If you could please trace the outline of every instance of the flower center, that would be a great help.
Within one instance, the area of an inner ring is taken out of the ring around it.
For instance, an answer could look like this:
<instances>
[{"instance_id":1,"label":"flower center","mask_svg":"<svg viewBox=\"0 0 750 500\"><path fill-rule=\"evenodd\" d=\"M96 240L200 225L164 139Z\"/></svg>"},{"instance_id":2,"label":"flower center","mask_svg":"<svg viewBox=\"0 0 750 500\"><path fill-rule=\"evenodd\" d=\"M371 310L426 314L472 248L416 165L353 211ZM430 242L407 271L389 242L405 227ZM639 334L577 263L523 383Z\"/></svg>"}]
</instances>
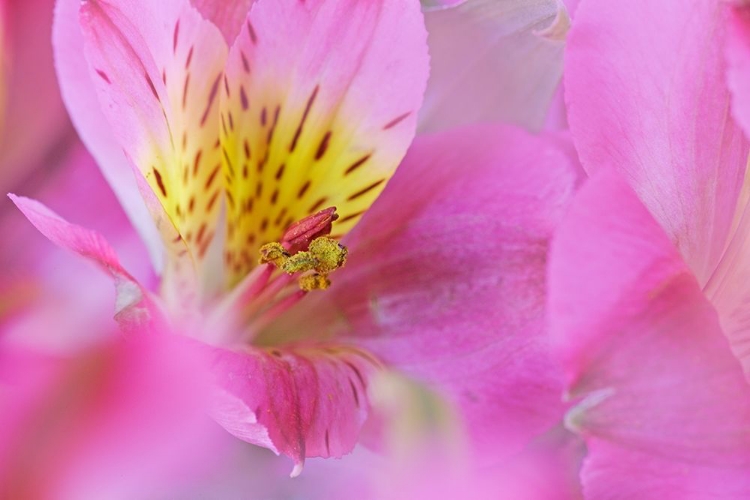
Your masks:
<instances>
[{"instance_id":1,"label":"flower center","mask_svg":"<svg viewBox=\"0 0 750 500\"><path fill-rule=\"evenodd\" d=\"M260 331L272 321L297 303L310 291L326 289L332 284L328 275L345 265L348 250L330 236L333 222L338 219L335 207L331 207L304 218L290 226L279 241L265 244L260 247L259 265L240 282L209 315L209 325L221 325L215 328L207 328L219 332L220 342L248 342L257 336Z\"/></svg>"}]
</instances>

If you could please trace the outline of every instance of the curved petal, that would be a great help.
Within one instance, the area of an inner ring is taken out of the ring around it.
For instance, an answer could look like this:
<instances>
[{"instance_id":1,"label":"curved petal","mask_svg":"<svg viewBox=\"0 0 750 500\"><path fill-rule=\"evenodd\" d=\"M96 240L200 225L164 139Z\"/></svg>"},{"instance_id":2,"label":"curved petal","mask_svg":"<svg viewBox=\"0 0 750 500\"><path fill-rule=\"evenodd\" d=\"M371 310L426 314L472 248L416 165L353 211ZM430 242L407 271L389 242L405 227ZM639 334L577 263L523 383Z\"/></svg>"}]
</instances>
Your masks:
<instances>
[{"instance_id":1,"label":"curved petal","mask_svg":"<svg viewBox=\"0 0 750 500\"><path fill-rule=\"evenodd\" d=\"M179 234L162 238L175 268L187 249L192 260L205 277L204 284L215 277L215 266L207 265L205 259L216 234L221 202L223 180L219 174L221 152L217 146L219 130L218 92L227 49L219 31L184 0L165 2L109 2L102 0L90 0L82 5L80 13L85 50L92 78L104 111L121 146L143 176L163 208L158 211L157 226L174 226Z\"/></svg>"},{"instance_id":2,"label":"curved petal","mask_svg":"<svg viewBox=\"0 0 750 500\"><path fill-rule=\"evenodd\" d=\"M296 0L262 0L255 4L244 28L230 52L227 68L228 86L221 92L224 172L228 180L228 252L226 258L232 264L235 281L256 264L259 245L280 239L289 225L324 208L336 205L341 215L336 231L339 237L351 228L381 191L403 157L413 137L429 70L425 28L418 3L399 0L300 2Z\"/></svg>"},{"instance_id":3,"label":"curved petal","mask_svg":"<svg viewBox=\"0 0 750 500\"><path fill-rule=\"evenodd\" d=\"M563 410L560 400L561 382L549 356L544 323L545 268L548 240L573 191L578 177L568 157L554 145L516 129L484 126L418 137L385 192L345 243L350 247L348 265L334 276L332 289L308 298L289 314L288 323L280 324L267 333L269 340L291 335L337 335L370 350L385 362L445 389L461 410L476 444L496 461L521 449L531 437L558 423Z\"/></svg>"},{"instance_id":4,"label":"curved petal","mask_svg":"<svg viewBox=\"0 0 750 500\"><path fill-rule=\"evenodd\" d=\"M192 5L207 19L209 20L220 29L228 45L232 45L243 26L251 7L255 0L191 0Z\"/></svg>"},{"instance_id":5,"label":"curved petal","mask_svg":"<svg viewBox=\"0 0 750 500\"><path fill-rule=\"evenodd\" d=\"M549 306L551 333L566 375L569 396L578 402L567 416L567 425L585 437L590 449L583 470L584 490L593 498L705 498L708 494L729 498L746 498L750 492L750 480L746 474L750 463L750 390L719 326L716 313L704 296L695 278L663 230L617 172L606 171L596 174L580 191L557 232L550 255Z\"/></svg>"},{"instance_id":6,"label":"curved petal","mask_svg":"<svg viewBox=\"0 0 750 500\"><path fill-rule=\"evenodd\" d=\"M115 252L100 234L69 223L40 203L30 199L10 194L10 197L19 209L42 234L55 244L73 251L97 264L113 277L117 293L115 305L115 317L121 325L127 329L137 327L145 322L161 321L158 307L154 304L150 295L121 265Z\"/></svg>"},{"instance_id":7,"label":"curved petal","mask_svg":"<svg viewBox=\"0 0 750 500\"><path fill-rule=\"evenodd\" d=\"M702 286L708 280L724 250L745 171L749 145L729 116L729 94L724 82L725 70L721 43L724 36L724 19L721 3L713 0L697 0L687 8L680 0L635 0L627 2L603 0L584 2L577 10L575 23L568 38L565 85L570 127L584 167L590 172L602 168L613 168L623 173L645 204L676 244Z\"/></svg>"},{"instance_id":8,"label":"curved petal","mask_svg":"<svg viewBox=\"0 0 750 500\"><path fill-rule=\"evenodd\" d=\"M99 103L93 81L89 76L90 71L84 55L84 41L78 18L80 0L58 0L56 4L53 31L53 45L58 79L63 100L81 139L97 161L103 174L135 227L146 243L156 270L160 271L163 267L163 247L155 227L140 195L128 161L113 133Z\"/></svg>"},{"instance_id":9,"label":"curved petal","mask_svg":"<svg viewBox=\"0 0 750 500\"><path fill-rule=\"evenodd\" d=\"M220 391L211 415L232 434L244 440L290 457L296 464L291 476L300 474L306 457L341 457L353 449L369 410L367 391L369 379L380 363L358 349L329 344L310 346L289 346L283 349L248 349L244 352L216 349L215 370Z\"/></svg>"},{"instance_id":10,"label":"curved petal","mask_svg":"<svg viewBox=\"0 0 750 500\"><path fill-rule=\"evenodd\" d=\"M509 122L535 130L541 129L549 106L562 74L563 44L568 18L564 5L557 0L469 0L457 7L428 13L425 17L428 30L431 62L431 74L419 120L419 130L424 132L441 130L477 122Z\"/></svg>"}]
</instances>

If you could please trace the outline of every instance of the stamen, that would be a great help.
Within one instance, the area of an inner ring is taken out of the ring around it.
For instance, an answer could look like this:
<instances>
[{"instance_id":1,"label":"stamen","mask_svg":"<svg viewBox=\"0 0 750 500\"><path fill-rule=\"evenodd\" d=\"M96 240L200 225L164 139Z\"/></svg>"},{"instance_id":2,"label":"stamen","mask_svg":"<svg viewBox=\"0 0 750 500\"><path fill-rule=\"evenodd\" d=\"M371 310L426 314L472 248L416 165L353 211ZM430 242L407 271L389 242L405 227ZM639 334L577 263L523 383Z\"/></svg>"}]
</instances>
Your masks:
<instances>
[{"instance_id":1,"label":"stamen","mask_svg":"<svg viewBox=\"0 0 750 500\"><path fill-rule=\"evenodd\" d=\"M214 310L211 324L220 325L229 321L235 326L220 329L230 335L234 332L245 331L241 338L222 339L231 342L246 342L277 317L297 303L310 291L326 289L332 284L328 275L345 264L348 250L335 240L327 236L331 231L333 222L339 217L332 206L303 219L289 227L279 242L267 243L260 248L259 266L244 279ZM289 291L296 278L298 282L299 290ZM283 271L274 276L274 268Z\"/></svg>"}]
</instances>

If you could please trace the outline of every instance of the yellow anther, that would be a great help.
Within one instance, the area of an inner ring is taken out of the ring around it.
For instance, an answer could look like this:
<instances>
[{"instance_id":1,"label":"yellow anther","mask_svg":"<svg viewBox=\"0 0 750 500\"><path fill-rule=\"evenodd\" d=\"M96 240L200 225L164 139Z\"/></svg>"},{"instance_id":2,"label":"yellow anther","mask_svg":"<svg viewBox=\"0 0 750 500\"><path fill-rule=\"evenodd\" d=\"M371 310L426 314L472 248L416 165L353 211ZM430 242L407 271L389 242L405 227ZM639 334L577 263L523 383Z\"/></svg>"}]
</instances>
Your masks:
<instances>
[{"instance_id":1,"label":"yellow anther","mask_svg":"<svg viewBox=\"0 0 750 500\"><path fill-rule=\"evenodd\" d=\"M328 278L329 274L345 264L348 252L346 248L329 237L319 237L310 242L308 251L298 251L292 255L279 243L270 243L263 245L260 249L260 264L271 263L283 271L291 275L299 273L307 273L314 270L314 273L302 276L299 281L300 288L305 291L328 288L331 282Z\"/></svg>"},{"instance_id":2,"label":"yellow anther","mask_svg":"<svg viewBox=\"0 0 750 500\"><path fill-rule=\"evenodd\" d=\"M290 257L288 253L279 242L273 242L263 245L260 249L260 257L259 262L262 264L271 263L280 268L283 267Z\"/></svg>"},{"instance_id":3,"label":"yellow anther","mask_svg":"<svg viewBox=\"0 0 750 500\"><path fill-rule=\"evenodd\" d=\"M302 276L299 280L299 284L300 288L304 291L308 291L320 289L326 289L330 286L331 282L326 276L319 274L313 274Z\"/></svg>"},{"instance_id":4,"label":"yellow anther","mask_svg":"<svg viewBox=\"0 0 750 500\"><path fill-rule=\"evenodd\" d=\"M326 237L321 237L312 241L309 246L309 253L314 256L317 262L315 270L322 274L327 274L341 267L345 264L348 252L345 246L340 245L333 239Z\"/></svg>"},{"instance_id":5,"label":"yellow anther","mask_svg":"<svg viewBox=\"0 0 750 500\"><path fill-rule=\"evenodd\" d=\"M299 273L317 269L318 260L309 252L303 251L295 254L287 259L283 264L282 269L289 274Z\"/></svg>"}]
</instances>

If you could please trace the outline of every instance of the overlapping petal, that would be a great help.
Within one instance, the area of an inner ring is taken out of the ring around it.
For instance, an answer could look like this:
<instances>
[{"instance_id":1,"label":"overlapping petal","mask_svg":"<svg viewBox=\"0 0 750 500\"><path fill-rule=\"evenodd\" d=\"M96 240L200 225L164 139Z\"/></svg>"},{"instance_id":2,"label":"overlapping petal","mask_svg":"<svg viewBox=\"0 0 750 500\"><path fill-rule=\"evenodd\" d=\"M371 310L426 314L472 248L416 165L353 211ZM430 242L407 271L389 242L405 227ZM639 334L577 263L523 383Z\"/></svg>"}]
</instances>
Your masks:
<instances>
[{"instance_id":1,"label":"overlapping petal","mask_svg":"<svg viewBox=\"0 0 750 500\"><path fill-rule=\"evenodd\" d=\"M729 94L725 82L725 66L722 50L725 20L720 2L700 0L694 2L637 0L625 3L614 0L584 2L577 10L575 24L569 36L566 57L567 70L565 80L570 127L584 167L590 172L606 168L616 169L626 177L645 204L677 245L702 286L707 282L725 249L745 172L749 146L729 114Z\"/></svg>"},{"instance_id":2,"label":"overlapping petal","mask_svg":"<svg viewBox=\"0 0 750 500\"><path fill-rule=\"evenodd\" d=\"M425 18L429 36L431 75L420 116L420 131L430 132L478 122L503 122L517 124L536 131L542 127L550 103L562 75L563 42L569 21L564 5L558 0L521 1L517 0L469 0L456 7L426 13ZM422 2L439 9L456 2Z\"/></svg>"},{"instance_id":3,"label":"overlapping petal","mask_svg":"<svg viewBox=\"0 0 750 500\"><path fill-rule=\"evenodd\" d=\"M750 390L720 328L716 312L703 295L700 286L668 236L617 172L605 171L596 174L578 194L557 233L550 253L549 308L554 343L565 370L568 395L578 403L568 416L568 425L586 438L589 450L582 475L586 494L594 498L703 498L714 495L724 498L745 498L750 490L750 482L746 473L750 463Z\"/></svg>"},{"instance_id":4,"label":"overlapping petal","mask_svg":"<svg viewBox=\"0 0 750 500\"><path fill-rule=\"evenodd\" d=\"M560 379L549 357L544 322L545 270L548 241L574 189L578 177L567 155L554 145L518 130L495 126L469 128L417 138L389 186L347 242L351 253L346 267L337 275L332 288L316 298L310 297L267 333L267 339L332 335L370 350L388 364L444 388L464 413L476 443L497 460L521 449L531 437L558 423L563 409L559 399Z\"/></svg>"}]
</instances>

